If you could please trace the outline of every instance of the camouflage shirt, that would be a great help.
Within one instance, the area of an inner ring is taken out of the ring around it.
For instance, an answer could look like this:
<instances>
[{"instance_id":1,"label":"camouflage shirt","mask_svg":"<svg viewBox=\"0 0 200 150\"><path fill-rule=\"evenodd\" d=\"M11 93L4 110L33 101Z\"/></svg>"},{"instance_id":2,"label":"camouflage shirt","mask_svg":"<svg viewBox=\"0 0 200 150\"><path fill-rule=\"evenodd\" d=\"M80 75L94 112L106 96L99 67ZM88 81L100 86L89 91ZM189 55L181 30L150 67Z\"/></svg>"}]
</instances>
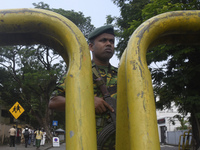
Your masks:
<instances>
[{"instance_id":1,"label":"camouflage shirt","mask_svg":"<svg viewBox=\"0 0 200 150\"><path fill-rule=\"evenodd\" d=\"M117 68L113 66L110 65L106 67L104 66L97 66L98 70L106 85L107 89L111 96L111 97L115 98L116 101L117 97ZM110 123L110 116L108 112L105 112L105 113L98 115L96 113L96 127L97 135L103 128L103 127ZM56 89L53 93L53 96L65 96L65 86L64 82L66 75L65 75L60 82ZM103 97L103 96L95 80L93 80L94 96L99 97ZM115 137L111 137L111 138L106 144L116 140L113 140L113 138ZM93 73L93 77L95 76ZM108 148L104 148L102 149L106 149ZM95 65L94 62L93 65Z\"/></svg>"},{"instance_id":2,"label":"camouflage shirt","mask_svg":"<svg viewBox=\"0 0 200 150\"><path fill-rule=\"evenodd\" d=\"M98 70L101 75L102 79L103 77L104 82L106 85L107 89L113 99L114 98L116 101L117 97L117 68L114 67L114 66L108 65L110 66L97 66ZM104 112L106 113L100 114L101 115L96 114L96 121L97 135L103 128L103 127L109 123L111 122L109 120L110 116L108 112ZM103 96L95 80L93 80L94 94L94 96L99 97L103 97ZM93 73L93 78L95 78L94 75Z\"/></svg>"},{"instance_id":3,"label":"camouflage shirt","mask_svg":"<svg viewBox=\"0 0 200 150\"><path fill-rule=\"evenodd\" d=\"M65 97L65 85L64 81L65 83L66 73L59 82L54 91L53 92L51 97L57 96L61 96Z\"/></svg>"}]
</instances>

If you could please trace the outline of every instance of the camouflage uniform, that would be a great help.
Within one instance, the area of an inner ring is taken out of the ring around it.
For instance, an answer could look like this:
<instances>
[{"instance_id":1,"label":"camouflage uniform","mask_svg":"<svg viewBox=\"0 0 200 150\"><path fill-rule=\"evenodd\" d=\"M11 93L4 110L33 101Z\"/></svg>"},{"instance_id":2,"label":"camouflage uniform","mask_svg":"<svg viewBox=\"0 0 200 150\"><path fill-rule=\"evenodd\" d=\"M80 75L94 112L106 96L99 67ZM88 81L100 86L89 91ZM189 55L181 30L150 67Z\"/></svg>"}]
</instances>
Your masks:
<instances>
[{"instance_id":1,"label":"camouflage uniform","mask_svg":"<svg viewBox=\"0 0 200 150\"><path fill-rule=\"evenodd\" d=\"M66 77L66 73L59 82L58 86L55 87L57 88L53 91L52 96L52 97L57 96L61 96L65 97L65 83L64 82Z\"/></svg>"},{"instance_id":2,"label":"camouflage uniform","mask_svg":"<svg viewBox=\"0 0 200 150\"><path fill-rule=\"evenodd\" d=\"M98 66L98 69L101 75L101 76L105 82L108 90L111 96L112 97L116 99L117 97L117 68L110 65L109 66L109 67L102 66ZM110 117L108 112L107 112L100 115L96 115L96 123L97 135L103 128L103 127L110 123L109 120ZM65 86L64 82L66 75L65 75L60 82L56 89L53 93L53 96L65 96ZM102 149L107 150L111 150L110 145L113 145L113 142L115 142L115 135L112 136L112 137L107 140L109 141L105 143L105 147ZM96 81L93 80L94 94L94 96L101 97L103 97L101 92L99 88L97 86ZM94 74L93 75L94 77Z\"/></svg>"},{"instance_id":3,"label":"camouflage uniform","mask_svg":"<svg viewBox=\"0 0 200 150\"><path fill-rule=\"evenodd\" d=\"M117 68L114 67L110 65L109 67L101 66L97 66L100 74L101 74L101 76L105 82L107 89L111 96L112 97L116 99L117 99ZM98 115L96 115L96 124L97 134L108 124L110 123L110 116L108 112L105 112L105 113ZM107 150L116 149L113 146L115 142L115 134L111 136L105 144L103 148L103 150ZM94 96L101 97L103 97L101 92L99 88L97 86L96 81L93 80L94 94ZM94 74L93 75L94 77Z\"/></svg>"}]
</instances>

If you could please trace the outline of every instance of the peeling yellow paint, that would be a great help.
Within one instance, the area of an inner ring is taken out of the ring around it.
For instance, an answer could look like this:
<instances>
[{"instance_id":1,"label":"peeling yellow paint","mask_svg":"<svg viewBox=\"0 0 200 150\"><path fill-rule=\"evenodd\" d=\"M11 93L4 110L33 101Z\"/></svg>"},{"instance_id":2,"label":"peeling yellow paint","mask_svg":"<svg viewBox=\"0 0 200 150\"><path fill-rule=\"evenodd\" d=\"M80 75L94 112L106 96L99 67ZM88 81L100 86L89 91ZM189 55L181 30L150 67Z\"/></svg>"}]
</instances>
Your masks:
<instances>
[{"instance_id":1,"label":"peeling yellow paint","mask_svg":"<svg viewBox=\"0 0 200 150\"><path fill-rule=\"evenodd\" d=\"M200 33L200 11L177 11L161 14L149 19L142 24L135 30L130 39L121 59L118 74L118 79L117 94L118 94L117 105L116 147L117 150L158 150L160 149L157 124L155 104L153 93L151 77L146 61L146 53L149 48L159 44L165 43L176 44L200 44L200 39L199 41Z\"/></svg>"}]
</instances>

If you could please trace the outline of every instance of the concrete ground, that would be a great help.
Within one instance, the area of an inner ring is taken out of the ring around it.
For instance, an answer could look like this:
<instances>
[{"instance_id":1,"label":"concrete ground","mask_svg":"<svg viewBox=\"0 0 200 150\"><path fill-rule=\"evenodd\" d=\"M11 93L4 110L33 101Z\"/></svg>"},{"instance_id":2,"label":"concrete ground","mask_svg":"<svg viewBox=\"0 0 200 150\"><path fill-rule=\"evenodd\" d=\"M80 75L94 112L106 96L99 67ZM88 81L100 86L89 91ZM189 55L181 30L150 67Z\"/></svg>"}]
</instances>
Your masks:
<instances>
[{"instance_id":1,"label":"concrete ground","mask_svg":"<svg viewBox=\"0 0 200 150\"><path fill-rule=\"evenodd\" d=\"M0 146L0 150L36 150L36 147L32 146L32 145L27 147L26 149L24 144L19 144L21 145L16 145L16 147L9 147L9 145L4 146ZM53 147L53 145L51 144L46 143L44 146L40 146L39 150L65 150L65 148L66 144L64 143L63 143L58 147ZM164 145L162 145L160 146L161 150L178 150L178 147L176 146Z\"/></svg>"},{"instance_id":2,"label":"concrete ground","mask_svg":"<svg viewBox=\"0 0 200 150\"><path fill-rule=\"evenodd\" d=\"M0 145L0 150L36 150L36 147L32 145L28 145L26 149L25 146L25 144L16 144L15 147L11 147L8 145ZM41 146L40 147L38 150L46 150L52 147L52 144L48 143L45 143L44 147L43 145Z\"/></svg>"}]
</instances>

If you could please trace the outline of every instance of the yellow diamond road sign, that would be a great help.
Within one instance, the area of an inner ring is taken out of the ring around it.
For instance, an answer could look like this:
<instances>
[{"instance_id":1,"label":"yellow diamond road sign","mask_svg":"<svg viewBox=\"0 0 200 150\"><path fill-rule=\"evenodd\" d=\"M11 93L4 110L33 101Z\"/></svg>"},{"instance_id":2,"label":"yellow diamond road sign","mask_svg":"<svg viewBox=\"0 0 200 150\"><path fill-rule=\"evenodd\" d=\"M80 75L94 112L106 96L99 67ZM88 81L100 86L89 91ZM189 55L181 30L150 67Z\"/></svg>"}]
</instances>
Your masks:
<instances>
[{"instance_id":1,"label":"yellow diamond road sign","mask_svg":"<svg viewBox=\"0 0 200 150\"><path fill-rule=\"evenodd\" d=\"M16 120L24 111L23 107L17 102L10 108L9 112L10 110L10 112L14 117Z\"/></svg>"}]
</instances>

